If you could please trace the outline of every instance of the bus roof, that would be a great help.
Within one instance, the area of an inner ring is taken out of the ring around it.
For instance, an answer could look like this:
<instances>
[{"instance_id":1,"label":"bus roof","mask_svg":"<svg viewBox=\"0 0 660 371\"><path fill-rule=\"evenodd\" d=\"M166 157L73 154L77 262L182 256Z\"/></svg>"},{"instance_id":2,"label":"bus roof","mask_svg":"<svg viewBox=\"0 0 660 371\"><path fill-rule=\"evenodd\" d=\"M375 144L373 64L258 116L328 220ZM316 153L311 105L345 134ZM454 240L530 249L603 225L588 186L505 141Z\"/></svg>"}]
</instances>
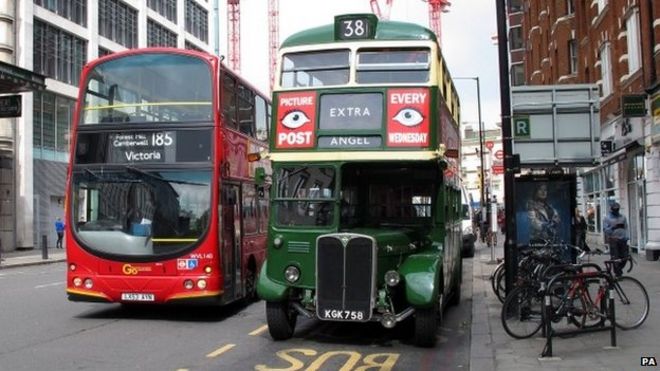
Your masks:
<instances>
[{"instance_id":1,"label":"bus roof","mask_svg":"<svg viewBox=\"0 0 660 371\"><path fill-rule=\"evenodd\" d=\"M437 42L436 36L434 32L417 24L404 22L392 21L384 21L378 20L374 38L369 40L430 40ZM282 48L289 47L315 44L330 43L336 42L335 35L335 23L309 29L296 33L287 38L281 45ZM363 39L357 39L354 41L367 41Z\"/></svg>"}]
</instances>

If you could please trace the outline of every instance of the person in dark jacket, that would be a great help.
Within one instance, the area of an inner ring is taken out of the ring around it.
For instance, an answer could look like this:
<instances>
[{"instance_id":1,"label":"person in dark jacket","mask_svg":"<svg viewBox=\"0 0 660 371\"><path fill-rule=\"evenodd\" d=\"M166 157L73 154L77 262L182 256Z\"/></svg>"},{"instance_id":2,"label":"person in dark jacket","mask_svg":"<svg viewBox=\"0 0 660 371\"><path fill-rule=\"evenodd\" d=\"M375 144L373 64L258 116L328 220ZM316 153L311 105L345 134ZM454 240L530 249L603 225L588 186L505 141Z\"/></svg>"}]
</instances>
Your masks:
<instances>
[{"instance_id":1,"label":"person in dark jacket","mask_svg":"<svg viewBox=\"0 0 660 371\"><path fill-rule=\"evenodd\" d=\"M620 213L620 206L617 202L613 202L610 206L610 211L603 221L603 228L605 239L609 246L611 259L619 259L628 257L629 253L627 244L628 238L628 225L626 217ZM614 264L615 275L619 276L622 274L622 270L625 263Z\"/></svg>"}]
</instances>

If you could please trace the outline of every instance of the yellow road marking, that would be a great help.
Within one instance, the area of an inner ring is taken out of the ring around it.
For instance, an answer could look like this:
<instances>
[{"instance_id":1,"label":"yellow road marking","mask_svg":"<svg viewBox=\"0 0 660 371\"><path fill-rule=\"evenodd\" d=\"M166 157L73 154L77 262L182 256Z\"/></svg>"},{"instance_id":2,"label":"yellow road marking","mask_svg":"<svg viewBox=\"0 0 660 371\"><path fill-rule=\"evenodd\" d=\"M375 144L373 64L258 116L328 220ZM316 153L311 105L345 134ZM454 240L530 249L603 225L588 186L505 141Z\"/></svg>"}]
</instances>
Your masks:
<instances>
[{"instance_id":1,"label":"yellow road marking","mask_svg":"<svg viewBox=\"0 0 660 371\"><path fill-rule=\"evenodd\" d=\"M189 371L189 369L181 368L179 369L175 370L177 371Z\"/></svg>"},{"instance_id":2,"label":"yellow road marking","mask_svg":"<svg viewBox=\"0 0 660 371\"><path fill-rule=\"evenodd\" d=\"M228 344L206 355L207 358L213 358L219 356L224 353L230 350L235 347L235 344Z\"/></svg>"},{"instance_id":3,"label":"yellow road marking","mask_svg":"<svg viewBox=\"0 0 660 371\"><path fill-rule=\"evenodd\" d=\"M262 326L249 333L249 335L253 336L257 336L261 334L267 330L268 328L267 324Z\"/></svg>"}]
</instances>

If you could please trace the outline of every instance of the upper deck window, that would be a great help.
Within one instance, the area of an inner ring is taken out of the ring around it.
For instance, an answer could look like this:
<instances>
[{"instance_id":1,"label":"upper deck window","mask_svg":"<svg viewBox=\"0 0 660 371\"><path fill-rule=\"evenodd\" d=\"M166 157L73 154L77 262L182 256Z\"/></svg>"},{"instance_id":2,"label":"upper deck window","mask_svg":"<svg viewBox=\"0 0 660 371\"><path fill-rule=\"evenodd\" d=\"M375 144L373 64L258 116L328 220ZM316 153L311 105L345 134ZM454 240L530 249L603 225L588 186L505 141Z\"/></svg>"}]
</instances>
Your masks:
<instances>
[{"instance_id":1,"label":"upper deck window","mask_svg":"<svg viewBox=\"0 0 660 371\"><path fill-rule=\"evenodd\" d=\"M325 51L285 54L282 63L282 71L281 84L283 88L324 86L333 85L340 85L347 84L349 80L350 62L350 50L333 50L331 51Z\"/></svg>"},{"instance_id":2,"label":"upper deck window","mask_svg":"<svg viewBox=\"0 0 660 371\"><path fill-rule=\"evenodd\" d=\"M400 50L390 49L382 50L364 49L358 52L357 65L357 82L366 84L379 83L420 83L429 81L430 57L430 51L427 49L412 49Z\"/></svg>"},{"instance_id":3,"label":"upper deck window","mask_svg":"<svg viewBox=\"0 0 660 371\"><path fill-rule=\"evenodd\" d=\"M211 121L212 105L211 73L209 65L201 59L183 55L150 53L146 54L131 55L108 61L97 66L89 73L85 93L81 117L81 124L116 123L174 122L195 121Z\"/></svg>"}]
</instances>

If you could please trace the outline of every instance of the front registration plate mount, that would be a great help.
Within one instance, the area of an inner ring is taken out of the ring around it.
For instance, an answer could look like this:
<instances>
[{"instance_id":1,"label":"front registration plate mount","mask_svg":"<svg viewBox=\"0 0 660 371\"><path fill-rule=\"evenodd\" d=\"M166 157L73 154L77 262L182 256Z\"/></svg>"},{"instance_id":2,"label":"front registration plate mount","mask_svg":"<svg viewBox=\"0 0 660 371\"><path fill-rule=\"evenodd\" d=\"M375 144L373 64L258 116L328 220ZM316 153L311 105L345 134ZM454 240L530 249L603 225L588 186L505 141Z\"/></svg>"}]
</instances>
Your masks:
<instances>
[{"instance_id":1,"label":"front registration plate mount","mask_svg":"<svg viewBox=\"0 0 660 371\"><path fill-rule=\"evenodd\" d=\"M121 300L126 301L151 302L155 301L155 295L151 293L122 293L121 296Z\"/></svg>"}]
</instances>

